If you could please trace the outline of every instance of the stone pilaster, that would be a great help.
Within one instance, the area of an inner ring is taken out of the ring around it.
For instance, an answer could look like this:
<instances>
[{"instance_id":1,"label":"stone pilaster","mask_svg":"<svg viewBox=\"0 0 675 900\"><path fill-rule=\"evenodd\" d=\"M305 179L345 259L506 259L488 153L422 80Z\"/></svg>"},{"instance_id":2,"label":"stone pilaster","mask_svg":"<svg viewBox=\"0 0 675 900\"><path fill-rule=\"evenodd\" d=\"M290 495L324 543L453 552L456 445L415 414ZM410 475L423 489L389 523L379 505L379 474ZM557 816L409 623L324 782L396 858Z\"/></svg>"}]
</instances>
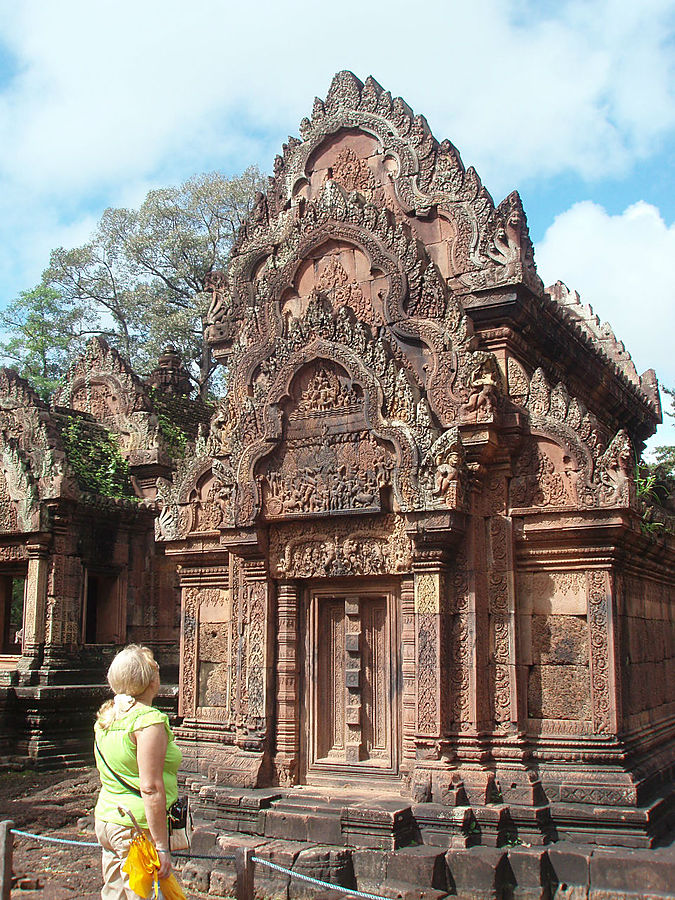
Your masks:
<instances>
[{"instance_id":1,"label":"stone pilaster","mask_svg":"<svg viewBox=\"0 0 675 900\"><path fill-rule=\"evenodd\" d=\"M41 666L46 636L45 626L46 618L48 574L49 566L49 548L43 544L27 544L28 567L25 594L23 653L19 665L21 670L30 670Z\"/></svg>"},{"instance_id":2,"label":"stone pilaster","mask_svg":"<svg viewBox=\"0 0 675 900\"><path fill-rule=\"evenodd\" d=\"M277 587L276 645L277 649L276 746L275 766L279 783L289 785L296 783L300 742L299 719L300 705L299 688L298 629L298 587L294 581L281 581Z\"/></svg>"},{"instance_id":3,"label":"stone pilaster","mask_svg":"<svg viewBox=\"0 0 675 900\"><path fill-rule=\"evenodd\" d=\"M619 712L617 700L618 684L613 623L610 572L598 569L588 571L587 575L591 694L593 732L597 734L616 734L618 729Z\"/></svg>"},{"instance_id":4,"label":"stone pilaster","mask_svg":"<svg viewBox=\"0 0 675 900\"><path fill-rule=\"evenodd\" d=\"M415 662L417 690L416 719L416 737L418 745L423 746L440 740L443 734L445 701L444 693L450 684L445 674L444 619L446 615L446 565L444 551L434 550L419 550L413 562L414 581Z\"/></svg>"},{"instance_id":5,"label":"stone pilaster","mask_svg":"<svg viewBox=\"0 0 675 900\"><path fill-rule=\"evenodd\" d=\"M402 772L407 775L414 767L415 755L415 740L417 721L417 679L416 656L415 607L415 587L414 578L410 576L403 576L401 583L400 593L401 613L402 716Z\"/></svg>"},{"instance_id":6,"label":"stone pilaster","mask_svg":"<svg viewBox=\"0 0 675 900\"><path fill-rule=\"evenodd\" d=\"M524 698L519 697L518 684L516 619L513 562L512 520L507 516L495 515L486 521L486 536L487 589L490 647L490 712L496 731L504 731L524 724Z\"/></svg>"},{"instance_id":7,"label":"stone pilaster","mask_svg":"<svg viewBox=\"0 0 675 900\"><path fill-rule=\"evenodd\" d=\"M266 559L257 557L250 557L242 559L239 612L239 644L238 651L239 667L237 733L237 744L246 750L261 747L266 735L269 719L271 696L270 686L273 682L273 662L270 605L271 584L268 578Z\"/></svg>"}]
</instances>

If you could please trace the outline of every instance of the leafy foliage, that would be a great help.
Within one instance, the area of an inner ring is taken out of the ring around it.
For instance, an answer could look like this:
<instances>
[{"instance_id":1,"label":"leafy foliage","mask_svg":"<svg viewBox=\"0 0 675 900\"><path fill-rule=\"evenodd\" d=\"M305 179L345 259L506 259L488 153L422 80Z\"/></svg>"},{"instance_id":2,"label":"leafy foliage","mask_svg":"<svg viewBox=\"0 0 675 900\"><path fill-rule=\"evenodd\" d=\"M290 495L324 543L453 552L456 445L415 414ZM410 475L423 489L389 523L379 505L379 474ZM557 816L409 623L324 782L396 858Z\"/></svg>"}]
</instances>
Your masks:
<instances>
[{"instance_id":1,"label":"leafy foliage","mask_svg":"<svg viewBox=\"0 0 675 900\"><path fill-rule=\"evenodd\" d=\"M264 187L264 178L255 166L230 179L217 172L194 177L179 187L151 191L139 209L106 209L90 243L68 251L61 247L52 252L49 266L44 275L45 280L67 303L81 305L99 317L100 333L128 359L137 371L148 371L167 344L174 344L190 367L201 396L205 396L215 365L203 336L211 296L205 289L208 274L225 268L236 232L251 210L257 192Z\"/></svg>"},{"instance_id":2,"label":"leafy foliage","mask_svg":"<svg viewBox=\"0 0 675 900\"><path fill-rule=\"evenodd\" d=\"M658 472L659 478L670 479L670 491L672 495L675 490L675 446L671 445L663 445L655 448L656 463L653 464L654 470ZM665 410L665 414L671 418L675 418L675 390L670 388L663 387L662 390L670 399L671 405L671 410Z\"/></svg>"},{"instance_id":3,"label":"leafy foliage","mask_svg":"<svg viewBox=\"0 0 675 900\"><path fill-rule=\"evenodd\" d=\"M169 446L172 456L175 457L183 456L188 442L188 435L163 409L155 407L160 431ZM155 396L157 392L153 390L151 393Z\"/></svg>"},{"instance_id":4,"label":"leafy foliage","mask_svg":"<svg viewBox=\"0 0 675 900\"><path fill-rule=\"evenodd\" d=\"M643 532L647 534L655 534L665 530L671 530L672 517L675 512L675 446L660 446L655 449L655 461L641 460L637 463L635 480L637 496L641 503L643 512L641 526ZM670 397L672 411L665 410L667 415L675 418L675 390L663 387L663 392Z\"/></svg>"},{"instance_id":5,"label":"leafy foliage","mask_svg":"<svg viewBox=\"0 0 675 900\"><path fill-rule=\"evenodd\" d=\"M83 490L113 498L134 498L134 493L130 482L128 463L122 456L115 438L105 430L86 422L80 416L65 416L65 426L61 432L69 462L72 467Z\"/></svg>"},{"instance_id":6,"label":"leafy foliage","mask_svg":"<svg viewBox=\"0 0 675 900\"><path fill-rule=\"evenodd\" d=\"M42 397L47 399L58 383L74 353L80 350L88 321L88 316L84 307L74 300L65 300L55 288L42 283L30 291L23 291L6 309L0 317L0 322L9 335L8 339L0 343L0 352L9 363L14 365L20 375L28 380Z\"/></svg>"}]
</instances>

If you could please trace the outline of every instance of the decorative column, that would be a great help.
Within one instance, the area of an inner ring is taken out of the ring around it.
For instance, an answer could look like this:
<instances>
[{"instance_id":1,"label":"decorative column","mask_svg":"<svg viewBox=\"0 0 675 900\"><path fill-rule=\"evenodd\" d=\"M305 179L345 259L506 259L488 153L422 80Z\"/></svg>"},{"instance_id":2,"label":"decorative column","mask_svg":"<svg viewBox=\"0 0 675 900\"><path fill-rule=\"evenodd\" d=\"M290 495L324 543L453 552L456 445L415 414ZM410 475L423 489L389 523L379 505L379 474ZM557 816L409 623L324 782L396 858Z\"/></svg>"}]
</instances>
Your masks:
<instances>
[{"instance_id":1,"label":"decorative column","mask_svg":"<svg viewBox=\"0 0 675 900\"><path fill-rule=\"evenodd\" d=\"M28 566L25 593L23 654L18 669L26 671L39 668L42 663L46 636L45 630L49 560L49 548L44 544L27 544Z\"/></svg>"},{"instance_id":2,"label":"decorative column","mask_svg":"<svg viewBox=\"0 0 675 900\"><path fill-rule=\"evenodd\" d=\"M414 767L416 753L415 738L417 727L417 700L415 606L415 582L412 576L407 575L402 578L400 589L401 617L402 715L402 773L407 776Z\"/></svg>"},{"instance_id":3,"label":"decorative column","mask_svg":"<svg viewBox=\"0 0 675 900\"><path fill-rule=\"evenodd\" d=\"M442 736L444 724L443 688L448 685L448 679L444 677L444 637L443 620L446 615L446 567L444 551L436 549L419 550L413 560L414 582L415 660L417 687L416 720L416 741L419 751L431 758L436 758L439 752L433 747Z\"/></svg>"},{"instance_id":4,"label":"decorative column","mask_svg":"<svg viewBox=\"0 0 675 900\"><path fill-rule=\"evenodd\" d=\"M497 731L506 731L521 724L521 713L518 694L517 665L516 621L514 592L512 522L508 516L494 515L486 521L486 536L487 591L490 643L490 713Z\"/></svg>"},{"instance_id":5,"label":"decorative column","mask_svg":"<svg viewBox=\"0 0 675 900\"><path fill-rule=\"evenodd\" d=\"M593 731L597 734L617 734L620 714L619 689L620 682L617 673L611 593L611 581L609 572L600 569L587 571L589 645L590 649L590 672Z\"/></svg>"},{"instance_id":6,"label":"decorative column","mask_svg":"<svg viewBox=\"0 0 675 900\"><path fill-rule=\"evenodd\" d=\"M269 613L270 593L266 559L257 557L242 559L241 572L242 581L239 606L238 689L237 744L244 749L263 749L269 724L268 706L269 688L273 677L270 628L272 619Z\"/></svg>"},{"instance_id":7,"label":"decorative column","mask_svg":"<svg viewBox=\"0 0 675 900\"><path fill-rule=\"evenodd\" d=\"M276 746L275 766L279 783L283 785L296 784L300 744L299 721L300 704L298 677L299 672L298 653L298 587L294 581L281 581L277 587L277 683Z\"/></svg>"}]
</instances>

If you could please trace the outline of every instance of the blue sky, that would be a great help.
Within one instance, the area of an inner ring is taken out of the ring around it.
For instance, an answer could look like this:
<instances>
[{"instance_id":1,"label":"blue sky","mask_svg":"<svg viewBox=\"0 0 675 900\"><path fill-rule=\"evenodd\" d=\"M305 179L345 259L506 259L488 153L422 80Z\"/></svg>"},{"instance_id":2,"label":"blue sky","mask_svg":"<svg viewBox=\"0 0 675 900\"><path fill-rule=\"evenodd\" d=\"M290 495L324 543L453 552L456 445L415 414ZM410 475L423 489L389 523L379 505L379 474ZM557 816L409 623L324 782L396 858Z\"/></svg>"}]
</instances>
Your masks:
<instances>
[{"instance_id":1,"label":"blue sky","mask_svg":"<svg viewBox=\"0 0 675 900\"><path fill-rule=\"evenodd\" d=\"M551 3L525 0L428 0L423 4L377 0L322 5L304 1L235 3L228 0L65 0L0 0L0 307L37 282L53 247L84 244L106 206L137 206L150 188L181 182L195 173L217 169L233 175L254 162L268 172L281 143L310 111L314 95L325 96L334 72L348 67L363 79L369 74L427 118L437 139L451 138L467 166L473 164L497 203L515 187L523 196L541 276L547 284L559 278L580 294L626 345L640 371L653 366L663 384L675 386L675 6L674 0L610 0ZM661 427L654 443L675 443L675 427Z\"/></svg>"}]
</instances>

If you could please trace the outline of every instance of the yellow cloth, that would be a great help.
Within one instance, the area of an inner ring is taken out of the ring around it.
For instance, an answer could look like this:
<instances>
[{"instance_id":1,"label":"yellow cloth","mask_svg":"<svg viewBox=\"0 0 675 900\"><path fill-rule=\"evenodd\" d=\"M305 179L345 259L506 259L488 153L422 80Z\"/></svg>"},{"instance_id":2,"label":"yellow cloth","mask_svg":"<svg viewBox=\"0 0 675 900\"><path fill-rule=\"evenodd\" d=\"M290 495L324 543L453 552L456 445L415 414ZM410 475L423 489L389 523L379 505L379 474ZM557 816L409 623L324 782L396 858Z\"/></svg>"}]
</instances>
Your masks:
<instances>
[{"instance_id":1,"label":"yellow cloth","mask_svg":"<svg viewBox=\"0 0 675 900\"><path fill-rule=\"evenodd\" d=\"M130 846L127 858L122 868L129 877L129 885L132 890L141 897L148 898L154 884L154 897L158 896L158 884L157 873L160 863L156 849L146 835L142 833L136 833ZM184 892L173 874L158 881L165 900L186 900Z\"/></svg>"}]
</instances>

